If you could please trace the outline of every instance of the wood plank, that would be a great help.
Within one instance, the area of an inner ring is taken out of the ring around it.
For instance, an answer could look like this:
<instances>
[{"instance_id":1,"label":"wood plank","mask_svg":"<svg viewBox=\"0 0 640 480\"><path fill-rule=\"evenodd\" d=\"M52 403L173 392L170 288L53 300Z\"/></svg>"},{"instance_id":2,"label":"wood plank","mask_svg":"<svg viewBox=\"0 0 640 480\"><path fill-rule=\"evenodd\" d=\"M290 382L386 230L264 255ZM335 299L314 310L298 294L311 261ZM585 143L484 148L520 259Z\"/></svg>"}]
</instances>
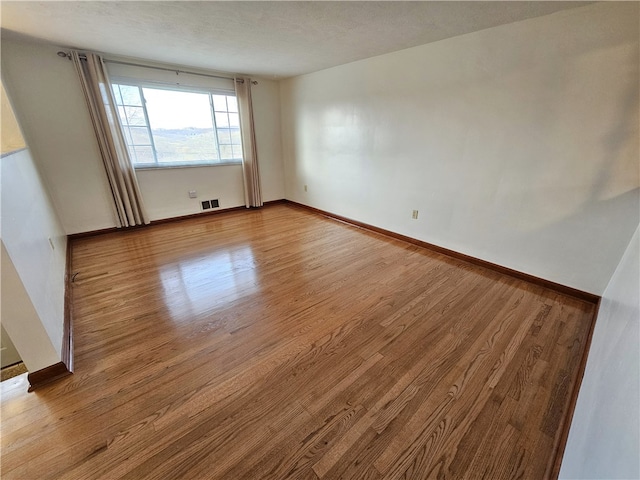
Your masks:
<instances>
[{"instance_id":1,"label":"wood plank","mask_svg":"<svg viewBox=\"0 0 640 480\"><path fill-rule=\"evenodd\" d=\"M476 478L540 478L550 471L578 377L594 309L593 304L422 248L281 204L258 210L243 210L73 240L71 262L75 358L74 375L27 395L25 378L1 383L2 478L305 478Z\"/></svg>"}]
</instances>

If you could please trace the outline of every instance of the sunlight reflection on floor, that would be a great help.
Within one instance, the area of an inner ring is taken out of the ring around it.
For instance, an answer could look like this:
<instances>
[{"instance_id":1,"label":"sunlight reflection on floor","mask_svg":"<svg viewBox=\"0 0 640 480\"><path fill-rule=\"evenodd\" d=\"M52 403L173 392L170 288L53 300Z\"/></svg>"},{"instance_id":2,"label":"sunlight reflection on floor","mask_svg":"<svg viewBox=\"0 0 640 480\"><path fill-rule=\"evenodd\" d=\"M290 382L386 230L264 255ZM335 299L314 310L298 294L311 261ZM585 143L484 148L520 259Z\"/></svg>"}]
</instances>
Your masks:
<instances>
[{"instance_id":1,"label":"sunlight reflection on floor","mask_svg":"<svg viewBox=\"0 0 640 480\"><path fill-rule=\"evenodd\" d=\"M178 263L174 263L161 267L160 276L164 292L164 301L173 319L180 322L223 306L229 303L256 292L259 288L256 273L256 265L251 247L247 245L232 250L216 251L200 257L187 259Z\"/></svg>"}]
</instances>

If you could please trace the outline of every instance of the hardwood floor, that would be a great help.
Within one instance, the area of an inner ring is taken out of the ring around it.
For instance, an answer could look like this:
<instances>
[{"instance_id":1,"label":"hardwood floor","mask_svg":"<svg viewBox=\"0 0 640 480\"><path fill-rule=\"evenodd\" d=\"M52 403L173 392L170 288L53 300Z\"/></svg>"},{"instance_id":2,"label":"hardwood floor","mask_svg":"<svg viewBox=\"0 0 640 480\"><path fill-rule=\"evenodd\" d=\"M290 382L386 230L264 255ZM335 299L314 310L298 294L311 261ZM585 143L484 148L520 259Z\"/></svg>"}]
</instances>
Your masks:
<instances>
[{"instance_id":1,"label":"hardwood floor","mask_svg":"<svg viewBox=\"0 0 640 480\"><path fill-rule=\"evenodd\" d=\"M75 240L72 251L75 347L75 375L28 395L25 376L2 382L2 477L22 479L63 478L325 479L478 478L548 478L592 321L594 305L395 240L333 221L288 205L207 217Z\"/></svg>"}]
</instances>

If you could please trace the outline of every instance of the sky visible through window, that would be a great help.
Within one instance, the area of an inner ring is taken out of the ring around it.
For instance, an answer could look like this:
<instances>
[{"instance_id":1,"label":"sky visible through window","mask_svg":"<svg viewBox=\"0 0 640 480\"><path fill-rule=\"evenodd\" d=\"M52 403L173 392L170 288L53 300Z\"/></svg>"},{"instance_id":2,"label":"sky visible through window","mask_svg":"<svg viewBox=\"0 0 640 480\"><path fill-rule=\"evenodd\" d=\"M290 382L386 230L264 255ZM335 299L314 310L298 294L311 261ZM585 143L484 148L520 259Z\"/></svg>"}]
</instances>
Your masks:
<instances>
[{"instance_id":1,"label":"sky visible through window","mask_svg":"<svg viewBox=\"0 0 640 480\"><path fill-rule=\"evenodd\" d=\"M213 128L211 112L208 94L176 91L147 88L143 88L144 95L152 129Z\"/></svg>"}]
</instances>

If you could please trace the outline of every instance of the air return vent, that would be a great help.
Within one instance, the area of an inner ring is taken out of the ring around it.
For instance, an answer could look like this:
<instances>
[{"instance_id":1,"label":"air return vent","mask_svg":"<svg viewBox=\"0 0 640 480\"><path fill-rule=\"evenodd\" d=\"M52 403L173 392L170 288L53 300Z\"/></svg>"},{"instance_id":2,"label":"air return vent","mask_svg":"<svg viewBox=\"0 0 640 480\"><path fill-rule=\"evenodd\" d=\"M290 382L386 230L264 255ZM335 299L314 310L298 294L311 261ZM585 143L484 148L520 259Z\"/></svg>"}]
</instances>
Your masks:
<instances>
[{"instance_id":1,"label":"air return vent","mask_svg":"<svg viewBox=\"0 0 640 480\"><path fill-rule=\"evenodd\" d=\"M219 200L217 199L213 199L211 200L202 201L201 203L203 211L204 210L215 208L219 208Z\"/></svg>"}]
</instances>

